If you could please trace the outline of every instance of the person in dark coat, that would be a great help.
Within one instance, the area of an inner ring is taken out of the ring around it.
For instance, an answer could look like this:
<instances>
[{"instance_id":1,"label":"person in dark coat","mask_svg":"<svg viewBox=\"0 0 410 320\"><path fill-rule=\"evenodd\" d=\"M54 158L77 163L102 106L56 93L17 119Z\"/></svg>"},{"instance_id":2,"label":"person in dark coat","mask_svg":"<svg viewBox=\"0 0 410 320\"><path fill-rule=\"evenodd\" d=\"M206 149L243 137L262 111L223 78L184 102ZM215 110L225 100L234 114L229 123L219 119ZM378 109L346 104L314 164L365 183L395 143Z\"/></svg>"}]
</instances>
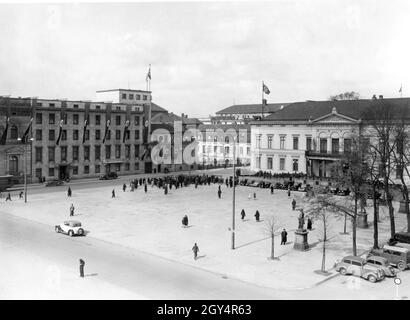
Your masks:
<instances>
[{"instance_id":1,"label":"person in dark coat","mask_svg":"<svg viewBox=\"0 0 410 320\"><path fill-rule=\"evenodd\" d=\"M112 198L115 198L115 189L113 189L112 192Z\"/></svg>"},{"instance_id":2,"label":"person in dark coat","mask_svg":"<svg viewBox=\"0 0 410 320\"><path fill-rule=\"evenodd\" d=\"M292 196L291 195L291 191L289 186L288 188L288 192L286 193L288 193L288 197Z\"/></svg>"},{"instance_id":3,"label":"person in dark coat","mask_svg":"<svg viewBox=\"0 0 410 320\"><path fill-rule=\"evenodd\" d=\"M274 194L274 186L272 185L270 189L271 189L271 194Z\"/></svg>"},{"instance_id":4,"label":"person in dark coat","mask_svg":"<svg viewBox=\"0 0 410 320\"><path fill-rule=\"evenodd\" d=\"M221 193L222 193L220 188L219 190L218 188L218 198L221 199Z\"/></svg>"},{"instance_id":5,"label":"person in dark coat","mask_svg":"<svg viewBox=\"0 0 410 320\"><path fill-rule=\"evenodd\" d=\"M167 195L168 193L168 187L165 183L164 190L164 194Z\"/></svg>"},{"instance_id":6,"label":"person in dark coat","mask_svg":"<svg viewBox=\"0 0 410 320\"><path fill-rule=\"evenodd\" d=\"M246 213L245 215L245 211L243 208L241 212L241 218L243 222L245 217Z\"/></svg>"},{"instance_id":7,"label":"person in dark coat","mask_svg":"<svg viewBox=\"0 0 410 320\"><path fill-rule=\"evenodd\" d=\"M310 217L307 219L307 228L308 230L312 230L312 221Z\"/></svg>"},{"instance_id":8,"label":"person in dark coat","mask_svg":"<svg viewBox=\"0 0 410 320\"><path fill-rule=\"evenodd\" d=\"M194 254L194 260L198 259L197 258L197 255L199 251L199 247L198 247L197 243L195 243L192 249L192 250Z\"/></svg>"},{"instance_id":9,"label":"person in dark coat","mask_svg":"<svg viewBox=\"0 0 410 320\"><path fill-rule=\"evenodd\" d=\"M287 239L287 233L285 229L283 229L283 231L281 233L281 245L284 244L282 245L286 245Z\"/></svg>"},{"instance_id":10,"label":"person in dark coat","mask_svg":"<svg viewBox=\"0 0 410 320\"><path fill-rule=\"evenodd\" d=\"M10 191L7 196L5 201L12 201L11 198Z\"/></svg>"},{"instance_id":11,"label":"person in dark coat","mask_svg":"<svg viewBox=\"0 0 410 320\"><path fill-rule=\"evenodd\" d=\"M19 195L19 199L22 199L23 197L24 192L22 190Z\"/></svg>"},{"instance_id":12,"label":"person in dark coat","mask_svg":"<svg viewBox=\"0 0 410 320\"><path fill-rule=\"evenodd\" d=\"M254 199L255 201L256 199L256 193L255 191L253 195Z\"/></svg>"},{"instance_id":13,"label":"person in dark coat","mask_svg":"<svg viewBox=\"0 0 410 320\"><path fill-rule=\"evenodd\" d=\"M125 183L123 185L123 192L125 192L127 187Z\"/></svg>"},{"instance_id":14,"label":"person in dark coat","mask_svg":"<svg viewBox=\"0 0 410 320\"><path fill-rule=\"evenodd\" d=\"M295 211L296 205L296 201L297 200L293 199L292 204L292 210Z\"/></svg>"},{"instance_id":15,"label":"person in dark coat","mask_svg":"<svg viewBox=\"0 0 410 320\"><path fill-rule=\"evenodd\" d=\"M84 271L85 261L83 259L79 259L79 263L80 263L79 267L80 271L80 277L84 277Z\"/></svg>"},{"instance_id":16,"label":"person in dark coat","mask_svg":"<svg viewBox=\"0 0 410 320\"><path fill-rule=\"evenodd\" d=\"M147 192L147 183L144 184L144 190L146 194Z\"/></svg>"},{"instance_id":17,"label":"person in dark coat","mask_svg":"<svg viewBox=\"0 0 410 320\"><path fill-rule=\"evenodd\" d=\"M182 223L184 227L187 227L188 225L188 219L187 215L185 215L182 220Z\"/></svg>"},{"instance_id":18,"label":"person in dark coat","mask_svg":"<svg viewBox=\"0 0 410 320\"><path fill-rule=\"evenodd\" d=\"M72 191L70 187L69 186L67 193L68 197L71 197L72 195Z\"/></svg>"},{"instance_id":19,"label":"person in dark coat","mask_svg":"<svg viewBox=\"0 0 410 320\"><path fill-rule=\"evenodd\" d=\"M70 216L74 216L74 212L75 208L74 208L73 204L71 204L70 209Z\"/></svg>"},{"instance_id":20,"label":"person in dark coat","mask_svg":"<svg viewBox=\"0 0 410 320\"><path fill-rule=\"evenodd\" d=\"M259 221L260 217L260 214L258 210L256 210L255 217L256 221L259 222L260 220Z\"/></svg>"}]
</instances>

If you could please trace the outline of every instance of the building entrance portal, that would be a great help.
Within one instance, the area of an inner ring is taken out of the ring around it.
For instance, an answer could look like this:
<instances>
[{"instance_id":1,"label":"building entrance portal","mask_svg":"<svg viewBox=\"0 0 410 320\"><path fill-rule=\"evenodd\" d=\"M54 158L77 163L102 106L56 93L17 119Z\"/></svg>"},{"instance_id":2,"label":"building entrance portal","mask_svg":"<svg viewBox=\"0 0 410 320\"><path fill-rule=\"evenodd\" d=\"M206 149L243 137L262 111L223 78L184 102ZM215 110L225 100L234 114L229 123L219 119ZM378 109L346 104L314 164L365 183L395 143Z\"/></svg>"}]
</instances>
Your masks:
<instances>
[{"instance_id":1,"label":"building entrance portal","mask_svg":"<svg viewBox=\"0 0 410 320\"><path fill-rule=\"evenodd\" d=\"M68 167L67 165L63 165L59 167L59 179L61 180L65 180L69 178L69 172Z\"/></svg>"}]
</instances>

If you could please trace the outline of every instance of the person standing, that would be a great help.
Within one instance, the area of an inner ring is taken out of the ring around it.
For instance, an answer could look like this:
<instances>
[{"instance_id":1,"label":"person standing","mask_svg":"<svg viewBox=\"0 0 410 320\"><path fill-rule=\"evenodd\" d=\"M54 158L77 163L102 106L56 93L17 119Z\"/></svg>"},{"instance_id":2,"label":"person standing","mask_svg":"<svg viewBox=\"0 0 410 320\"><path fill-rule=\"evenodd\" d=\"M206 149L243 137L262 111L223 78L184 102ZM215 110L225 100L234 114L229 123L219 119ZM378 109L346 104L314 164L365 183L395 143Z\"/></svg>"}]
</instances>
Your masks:
<instances>
[{"instance_id":1,"label":"person standing","mask_svg":"<svg viewBox=\"0 0 410 320\"><path fill-rule=\"evenodd\" d=\"M5 201L12 201L10 193L10 191L7 196Z\"/></svg>"},{"instance_id":2,"label":"person standing","mask_svg":"<svg viewBox=\"0 0 410 320\"><path fill-rule=\"evenodd\" d=\"M293 199L292 204L292 210L295 211L296 205L296 201L297 200Z\"/></svg>"},{"instance_id":3,"label":"person standing","mask_svg":"<svg viewBox=\"0 0 410 320\"><path fill-rule=\"evenodd\" d=\"M287 234L286 229L282 229L284 230L281 232L281 245L284 244L282 245L286 245L287 239Z\"/></svg>"},{"instance_id":4,"label":"person standing","mask_svg":"<svg viewBox=\"0 0 410 320\"><path fill-rule=\"evenodd\" d=\"M241 212L241 218L243 222L245 217L246 216L245 211L243 208Z\"/></svg>"},{"instance_id":5,"label":"person standing","mask_svg":"<svg viewBox=\"0 0 410 320\"><path fill-rule=\"evenodd\" d=\"M147 192L147 183L144 184L144 190L146 194Z\"/></svg>"},{"instance_id":6,"label":"person standing","mask_svg":"<svg viewBox=\"0 0 410 320\"><path fill-rule=\"evenodd\" d=\"M23 197L24 192L22 190L19 195L19 199L22 199Z\"/></svg>"},{"instance_id":7,"label":"person standing","mask_svg":"<svg viewBox=\"0 0 410 320\"><path fill-rule=\"evenodd\" d=\"M221 199L221 192L222 194L220 187L218 190L218 198Z\"/></svg>"},{"instance_id":8,"label":"person standing","mask_svg":"<svg viewBox=\"0 0 410 320\"><path fill-rule=\"evenodd\" d=\"M255 191L253 195L254 199L255 201L256 199L256 193Z\"/></svg>"},{"instance_id":9,"label":"person standing","mask_svg":"<svg viewBox=\"0 0 410 320\"><path fill-rule=\"evenodd\" d=\"M123 192L125 192L127 187L125 183L123 185Z\"/></svg>"},{"instance_id":10,"label":"person standing","mask_svg":"<svg viewBox=\"0 0 410 320\"><path fill-rule=\"evenodd\" d=\"M192 249L192 250L194 254L194 260L198 259L197 258L197 255L199 251L199 247L198 247L197 243L195 243Z\"/></svg>"},{"instance_id":11,"label":"person standing","mask_svg":"<svg viewBox=\"0 0 410 320\"><path fill-rule=\"evenodd\" d=\"M167 195L168 193L168 187L165 183L164 190L164 194Z\"/></svg>"},{"instance_id":12,"label":"person standing","mask_svg":"<svg viewBox=\"0 0 410 320\"><path fill-rule=\"evenodd\" d=\"M307 228L308 230L312 230L312 221L310 217L308 217L307 222Z\"/></svg>"},{"instance_id":13,"label":"person standing","mask_svg":"<svg viewBox=\"0 0 410 320\"><path fill-rule=\"evenodd\" d=\"M67 193L68 197L71 197L72 196L72 192L71 187L69 187Z\"/></svg>"},{"instance_id":14,"label":"person standing","mask_svg":"<svg viewBox=\"0 0 410 320\"><path fill-rule=\"evenodd\" d=\"M113 189L112 192L112 198L115 198L115 189Z\"/></svg>"},{"instance_id":15,"label":"person standing","mask_svg":"<svg viewBox=\"0 0 410 320\"><path fill-rule=\"evenodd\" d=\"M288 197L292 196L291 195L291 193L290 186L289 185L288 190L287 194L288 192Z\"/></svg>"},{"instance_id":16,"label":"person standing","mask_svg":"<svg viewBox=\"0 0 410 320\"><path fill-rule=\"evenodd\" d=\"M74 204L71 204L70 209L70 216L74 216L74 213L75 209L73 205Z\"/></svg>"},{"instance_id":17,"label":"person standing","mask_svg":"<svg viewBox=\"0 0 410 320\"><path fill-rule=\"evenodd\" d=\"M79 267L80 271L80 277L82 277L83 279L84 275L84 271L85 261L83 259L79 259L79 263L80 263Z\"/></svg>"},{"instance_id":18,"label":"person standing","mask_svg":"<svg viewBox=\"0 0 410 320\"><path fill-rule=\"evenodd\" d=\"M256 221L259 222L260 220L259 221L260 217L260 214L258 210L256 210L255 217Z\"/></svg>"},{"instance_id":19,"label":"person standing","mask_svg":"<svg viewBox=\"0 0 410 320\"><path fill-rule=\"evenodd\" d=\"M274 194L274 187L272 184L270 190L271 188L271 194Z\"/></svg>"}]
</instances>

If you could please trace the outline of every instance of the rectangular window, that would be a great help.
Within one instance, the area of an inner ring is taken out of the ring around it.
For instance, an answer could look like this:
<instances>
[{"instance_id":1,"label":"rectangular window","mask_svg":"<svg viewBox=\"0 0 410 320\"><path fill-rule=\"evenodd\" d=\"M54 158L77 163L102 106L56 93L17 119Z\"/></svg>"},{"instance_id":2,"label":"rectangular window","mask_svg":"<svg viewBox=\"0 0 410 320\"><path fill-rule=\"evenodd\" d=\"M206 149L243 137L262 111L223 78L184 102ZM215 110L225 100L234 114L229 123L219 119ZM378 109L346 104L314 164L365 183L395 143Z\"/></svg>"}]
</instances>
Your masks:
<instances>
[{"instance_id":1,"label":"rectangular window","mask_svg":"<svg viewBox=\"0 0 410 320\"><path fill-rule=\"evenodd\" d=\"M312 138L310 137L306 137L306 149L307 151L311 151L312 149Z\"/></svg>"},{"instance_id":2,"label":"rectangular window","mask_svg":"<svg viewBox=\"0 0 410 320\"><path fill-rule=\"evenodd\" d=\"M111 140L111 130L107 130L107 133L106 140Z\"/></svg>"},{"instance_id":3,"label":"rectangular window","mask_svg":"<svg viewBox=\"0 0 410 320\"><path fill-rule=\"evenodd\" d=\"M96 147L95 145L95 160L100 160L101 156L101 146L97 145Z\"/></svg>"},{"instance_id":4,"label":"rectangular window","mask_svg":"<svg viewBox=\"0 0 410 320\"><path fill-rule=\"evenodd\" d=\"M95 135L95 140L100 140L101 138L101 130L97 129L96 128Z\"/></svg>"},{"instance_id":5,"label":"rectangular window","mask_svg":"<svg viewBox=\"0 0 410 320\"><path fill-rule=\"evenodd\" d=\"M139 145L134 145L134 150L135 158L138 158L139 156Z\"/></svg>"},{"instance_id":6,"label":"rectangular window","mask_svg":"<svg viewBox=\"0 0 410 320\"><path fill-rule=\"evenodd\" d=\"M120 171L121 167L121 164L120 163L116 163L115 166L116 171Z\"/></svg>"},{"instance_id":7,"label":"rectangular window","mask_svg":"<svg viewBox=\"0 0 410 320\"><path fill-rule=\"evenodd\" d=\"M125 170L128 171L130 170L130 164L129 163L125 163Z\"/></svg>"},{"instance_id":8,"label":"rectangular window","mask_svg":"<svg viewBox=\"0 0 410 320\"><path fill-rule=\"evenodd\" d=\"M229 154L230 148L229 150L229 146L228 146L226 147L225 148L225 154Z\"/></svg>"},{"instance_id":9,"label":"rectangular window","mask_svg":"<svg viewBox=\"0 0 410 320\"><path fill-rule=\"evenodd\" d=\"M36 133L35 138L37 141L41 141L42 139L42 130L40 129L36 129Z\"/></svg>"},{"instance_id":10,"label":"rectangular window","mask_svg":"<svg viewBox=\"0 0 410 320\"><path fill-rule=\"evenodd\" d=\"M95 165L95 173L100 173L100 165Z\"/></svg>"},{"instance_id":11,"label":"rectangular window","mask_svg":"<svg viewBox=\"0 0 410 320\"><path fill-rule=\"evenodd\" d=\"M49 107L55 107L55 103L49 103Z\"/></svg>"},{"instance_id":12,"label":"rectangular window","mask_svg":"<svg viewBox=\"0 0 410 320\"><path fill-rule=\"evenodd\" d=\"M95 125L100 125L101 123L101 115L96 115L95 118Z\"/></svg>"},{"instance_id":13,"label":"rectangular window","mask_svg":"<svg viewBox=\"0 0 410 320\"><path fill-rule=\"evenodd\" d=\"M140 136L140 131L139 130L135 130L135 140L139 140Z\"/></svg>"},{"instance_id":14,"label":"rectangular window","mask_svg":"<svg viewBox=\"0 0 410 320\"><path fill-rule=\"evenodd\" d=\"M105 157L106 159L110 159L111 157L111 147L112 146L109 145L105 146Z\"/></svg>"},{"instance_id":15,"label":"rectangular window","mask_svg":"<svg viewBox=\"0 0 410 320\"><path fill-rule=\"evenodd\" d=\"M280 158L280 162L279 167L280 170L285 170L285 158Z\"/></svg>"},{"instance_id":16,"label":"rectangular window","mask_svg":"<svg viewBox=\"0 0 410 320\"><path fill-rule=\"evenodd\" d=\"M139 162L136 162L134 165L134 170L139 170Z\"/></svg>"},{"instance_id":17,"label":"rectangular window","mask_svg":"<svg viewBox=\"0 0 410 320\"><path fill-rule=\"evenodd\" d=\"M73 169L73 175L78 175L78 166L74 166Z\"/></svg>"},{"instance_id":18,"label":"rectangular window","mask_svg":"<svg viewBox=\"0 0 410 320\"><path fill-rule=\"evenodd\" d=\"M73 114L73 125L78 125L79 123L79 115L77 114Z\"/></svg>"},{"instance_id":19,"label":"rectangular window","mask_svg":"<svg viewBox=\"0 0 410 320\"><path fill-rule=\"evenodd\" d=\"M250 147L247 147L247 154L249 157L250 153Z\"/></svg>"},{"instance_id":20,"label":"rectangular window","mask_svg":"<svg viewBox=\"0 0 410 320\"><path fill-rule=\"evenodd\" d=\"M214 153L217 153L217 146L214 146Z\"/></svg>"},{"instance_id":21,"label":"rectangular window","mask_svg":"<svg viewBox=\"0 0 410 320\"><path fill-rule=\"evenodd\" d=\"M85 131L85 139L86 141L90 140L90 131L91 130L87 129Z\"/></svg>"},{"instance_id":22,"label":"rectangular window","mask_svg":"<svg viewBox=\"0 0 410 320\"><path fill-rule=\"evenodd\" d=\"M327 139L325 138L321 138L320 141L320 153L327 153Z\"/></svg>"},{"instance_id":23,"label":"rectangular window","mask_svg":"<svg viewBox=\"0 0 410 320\"><path fill-rule=\"evenodd\" d=\"M62 115L63 124L65 124L66 126L67 122L67 114L66 113Z\"/></svg>"},{"instance_id":24,"label":"rectangular window","mask_svg":"<svg viewBox=\"0 0 410 320\"><path fill-rule=\"evenodd\" d=\"M146 101L147 100L147 96L145 95L143 95L143 100Z\"/></svg>"},{"instance_id":25,"label":"rectangular window","mask_svg":"<svg viewBox=\"0 0 410 320\"><path fill-rule=\"evenodd\" d=\"M273 161L272 157L268 157L267 160L267 169L272 169L273 167Z\"/></svg>"},{"instance_id":26,"label":"rectangular window","mask_svg":"<svg viewBox=\"0 0 410 320\"><path fill-rule=\"evenodd\" d=\"M119 115L117 115L115 119L116 119L116 125L121 125L121 116Z\"/></svg>"},{"instance_id":27,"label":"rectangular window","mask_svg":"<svg viewBox=\"0 0 410 320\"><path fill-rule=\"evenodd\" d=\"M55 139L55 130L49 130L49 141L54 141Z\"/></svg>"},{"instance_id":28,"label":"rectangular window","mask_svg":"<svg viewBox=\"0 0 410 320\"><path fill-rule=\"evenodd\" d=\"M293 159L293 171L296 172L299 170L298 165L298 159Z\"/></svg>"},{"instance_id":29,"label":"rectangular window","mask_svg":"<svg viewBox=\"0 0 410 320\"><path fill-rule=\"evenodd\" d=\"M272 149L274 147L272 146L273 136L272 135L268 135L268 149Z\"/></svg>"},{"instance_id":30,"label":"rectangular window","mask_svg":"<svg viewBox=\"0 0 410 320\"><path fill-rule=\"evenodd\" d=\"M84 174L89 174L89 167L90 166L86 165L84 167Z\"/></svg>"},{"instance_id":31,"label":"rectangular window","mask_svg":"<svg viewBox=\"0 0 410 320\"><path fill-rule=\"evenodd\" d=\"M280 149L283 149L281 150L285 149L285 138L287 137L283 136L280 136Z\"/></svg>"},{"instance_id":32,"label":"rectangular window","mask_svg":"<svg viewBox=\"0 0 410 320\"><path fill-rule=\"evenodd\" d=\"M298 150L299 148L299 138L297 137L293 137L293 150Z\"/></svg>"},{"instance_id":33,"label":"rectangular window","mask_svg":"<svg viewBox=\"0 0 410 320\"><path fill-rule=\"evenodd\" d=\"M141 95L137 94L136 96L136 100L141 100Z\"/></svg>"},{"instance_id":34,"label":"rectangular window","mask_svg":"<svg viewBox=\"0 0 410 320\"><path fill-rule=\"evenodd\" d=\"M257 135L256 136L256 148L260 148L261 146L261 135L259 134Z\"/></svg>"},{"instance_id":35,"label":"rectangular window","mask_svg":"<svg viewBox=\"0 0 410 320\"><path fill-rule=\"evenodd\" d=\"M121 131L120 130L116 130L116 137L115 135L116 140L120 140L121 138Z\"/></svg>"},{"instance_id":36,"label":"rectangular window","mask_svg":"<svg viewBox=\"0 0 410 320\"><path fill-rule=\"evenodd\" d=\"M37 178L41 178L42 176L42 169L40 168L36 168L35 173L35 175Z\"/></svg>"},{"instance_id":37,"label":"rectangular window","mask_svg":"<svg viewBox=\"0 0 410 320\"><path fill-rule=\"evenodd\" d=\"M42 114L40 113L36 113L36 124L42 124Z\"/></svg>"},{"instance_id":38,"label":"rectangular window","mask_svg":"<svg viewBox=\"0 0 410 320\"><path fill-rule=\"evenodd\" d=\"M62 130L62 134L61 139L62 141L66 141L67 139L67 130Z\"/></svg>"},{"instance_id":39,"label":"rectangular window","mask_svg":"<svg viewBox=\"0 0 410 320\"><path fill-rule=\"evenodd\" d=\"M84 158L85 162L87 159L89 162L90 158L90 146L84 146Z\"/></svg>"},{"instance_id":40,"label":"rectangular window","mask_svg":"<svg viewBox=\"0 0 410 320\"><path fill-rule=\"evenodd\" d=\"M257 156L256 159L256 167L260 169L261 167L261 156Z\"/></svg>"},{"instance_id":41,"label":"rectangular window","mask_svg":"<svg viewBox=\"0 0 410 320\"><path fill-rule=\"evenodd\" d=\"M36 162L42 162L42 147L35 147L35 156Z\"/></svg>"},{"instance_id":42,"label":"rectangular window","mask_svg":"<svg viewBox=\"0 0 410 320\"><path fill-rule=\"evenodd\" d=\"M137 126L139 125L139 118L140 120L139 116L135 115L137 116L134 116L134 125Z\"/></svg>"},{"instance_id":43,"label":"rectangular window","mask_svg":"<svg viewBox=\"0 0 410 320\"><path fill-rule=\"evenodd\" d=\"M79 136L79 131L77 130L73 130L73 140L78 140Z\"/></svg>"},{"instance_id":44,"label":"rectangular window","mask_svg":"<svg viewBox=\"0 0 410 320\"><path fill-rule=\"evenodd\" d=\"M122 94L122 99L126 99L126 97L127 97L125 93Z\"/></svg>"},{"instance_id":45,"label":"rectangular window","mask_svg":"<svg viewBox=\"0 0 410 320\"><path fill-rule=\"evenodd\" d=\"M345 139L344 140L344 153L350 153L352 150L352 143L351 139L347 138Z\"/></svg>"},{"instance_id":46,"label":"rectangular window","mask_svg":"<svg viewBox=\"0 0 410 320\"><path fill-rule=\"evenodd\" d=\"M338 154L339 152L339 139L332 139L332 153L334 154Z\"/></svg>"},{"instance_id":47,"label":"rectangular window","mask_svg":"<svg viewBox=\"0 0 410 320\"><path fill-rule=\"evenodd\" d=\"M49 124L55 124L55 114L54 113L50 113L49 116Z\"/></svg>"},{"instance_id":48,"label":"rectangular window","mask_svg":"<svg viewBox=\"0 0 410 320\"><path fill-rule=\"evenodd\" d=\"M64 146L60 148L61 154L61 161L67 161L67 148L68 147Z\"/></svg>"},{"instance_id":49,"label":"rectangular window","mask_svg":"<svg viewBox=\"0 0 410 320\"><path fill-rule=\"evenodd\" d=\"M133 100L134 99L134 95L133 94L129 94L129 100Z\"/></svg>"},{"instance_id":50,"label":"rectangular window","mask_svg":"<svg viewBox=\"0 0 410 320\"><path fill-rule=\"evenodd\" d=\"M55 147L48 147L48 158L49 162L54 162L55 160Z\"/></svg>"},{"instance_id":51,"label":"rectangular window","mask_svg":"<svg viewBox=\"0 0 410 320\"><path fill-rule=\"evenodd\" d=\"M125 156L126 158L130 158L130 145L125 145Z\"/></svg>"},{"instance_id":52,"label":"rectangular window","mask_svg":"<svg viewBox=\"0 0 410 320\"><path fill-rule=\"evenodd\" d=\"M115 145L115 156L117 159L121 157L121 145Z\"/></svg>"},{"instance_id":53,"label":"rectangular window","mask_svg":"<svg viewBox=\"0 0 410 320\"><path fill-rule=\"evenodd\" d=\"M73 145L72 150L73 161L78 161L79 159L79 148L78 146L74 146Z\"/></svg>"},{"instance_id":54,"label":"rectangular window","mask_svg":"<svg viewBox=\"0 0 410 320\"><path fill-rule=\"evenodd\" d=\"M49 176L53 177L54 175L54 168L49 168L48 176Z\"/></svg>"}]
</instances>

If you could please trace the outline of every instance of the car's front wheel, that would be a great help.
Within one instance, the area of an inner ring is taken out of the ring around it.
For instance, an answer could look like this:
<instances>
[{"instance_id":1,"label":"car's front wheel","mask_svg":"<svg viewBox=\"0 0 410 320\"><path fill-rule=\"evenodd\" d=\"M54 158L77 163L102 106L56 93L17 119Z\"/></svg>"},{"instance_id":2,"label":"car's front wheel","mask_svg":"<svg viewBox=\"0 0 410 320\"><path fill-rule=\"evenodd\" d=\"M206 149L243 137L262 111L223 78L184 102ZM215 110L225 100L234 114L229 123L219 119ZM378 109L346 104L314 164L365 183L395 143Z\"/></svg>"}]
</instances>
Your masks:
<instances>
[{"instance_id":1,"label":"car's front wheel","mask_svg":"<svg viewBox=\"0 0 410 320\"><path fill-rule=\"evenodd\" d=\"M377 279L374 275L369 275L367 280L368 280L373 283L374 283L378 280Z\"/></svg>"},{"instance_id":2,"label":"car's front wheel","mask_svg":"<svg viewBox=\"0 0 410 320\"><path fill-rule=\"evenodd\" d=\"M74 234L73 230L69 230L68 234L70 237L74 236Z\"/></svg>"},{"instance_id":3,"label":"car's front wheel","mask_svg":"<svg viewBox=\"0 0 410 320\"><path fill-rule=\"evenodd\" d=\"M55 232L58 233L59 233L59 227L57 225L55 228Z\"/></svg>"},{"instance_id":4,"label":"car's front wheel","mask_svg":"<svg viewBox=\"0 0 410 320\"><path fill-rule=\"evenodd\" d=\"M341 269L340 267L339 273L342 275L346 275L347 274L347 270L346 269L342 267Z\"/></svg>"},{"instance_id":5,"label":"car's front wheel","mask_svg":"<svg viewBox=\"0 0 410 320\"><path fill-rule=\"evenodd\" d=\"M397 265L398 269L402 271L404 271L406 268L406 264L402 261L400 261Z\"/></svg>"}]
</instances>

